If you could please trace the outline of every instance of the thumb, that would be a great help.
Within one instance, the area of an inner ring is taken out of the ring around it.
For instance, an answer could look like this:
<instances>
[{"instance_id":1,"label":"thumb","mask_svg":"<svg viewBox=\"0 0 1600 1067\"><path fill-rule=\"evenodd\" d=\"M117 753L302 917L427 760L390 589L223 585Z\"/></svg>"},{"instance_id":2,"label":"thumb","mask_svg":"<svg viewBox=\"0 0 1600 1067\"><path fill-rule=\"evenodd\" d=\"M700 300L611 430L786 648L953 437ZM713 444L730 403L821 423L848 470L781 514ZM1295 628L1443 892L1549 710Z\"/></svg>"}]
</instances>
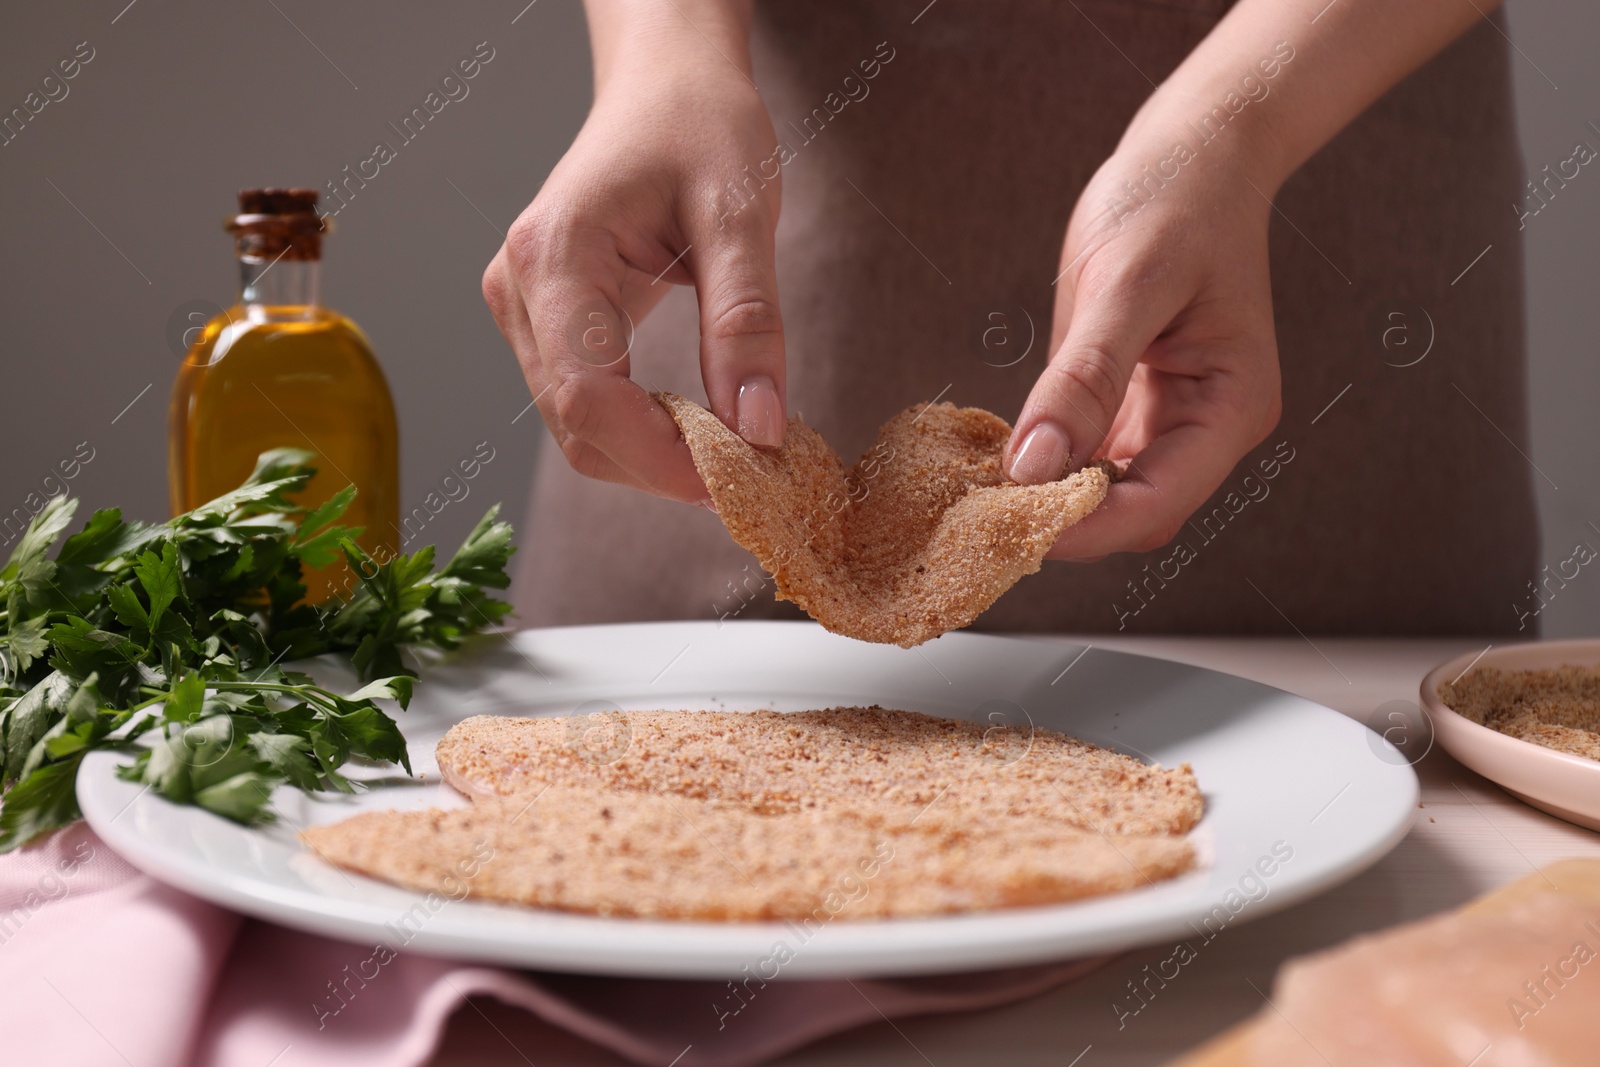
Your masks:
<instances>
[{"instance_id":1,"label":"thumb","mask_svg":"<svg viewBox=\"0 0 1600 1067\"><path fill-rule=\"evenodd\" d=\"M782 444L786 422L785 394L785 350L774 263L774 238L771 223L757 216L766 213L750 210L703 236L704 253L696 257L695 279L700 315L700 354L702 375L712 412L750 444L772 448Z\"/></svg>"},{"instance_id":2,"label":"thumb","mask_svg":"<svg viewBox=\"0 0 1600 1067\"><path fill-rule=\"evenodd\" d=\"M1130 379L1142 356L1169 320L1155 300L1137 297L1125 290L1100 292L1089 296L1080 291L1066 336L1031 391L1005 451L1006 470L1011 479L1024 485L1050 482L1085 465L1106 438L1121 407Z\"/></svg>"}]
</instances>

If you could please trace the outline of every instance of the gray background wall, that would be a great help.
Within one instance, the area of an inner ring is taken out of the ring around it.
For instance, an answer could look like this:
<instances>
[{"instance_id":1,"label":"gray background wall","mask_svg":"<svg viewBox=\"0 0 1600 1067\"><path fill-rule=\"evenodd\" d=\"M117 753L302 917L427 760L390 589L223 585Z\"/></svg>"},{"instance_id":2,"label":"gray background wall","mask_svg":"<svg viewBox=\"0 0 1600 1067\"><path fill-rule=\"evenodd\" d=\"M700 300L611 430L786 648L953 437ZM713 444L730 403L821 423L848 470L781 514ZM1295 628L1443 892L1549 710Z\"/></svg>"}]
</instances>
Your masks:
<instances>
[{"instance_id":1,"label":"gray background wall","mask_svg":"<svg viewBox=\"0 0 1600 1067\"><path fill-rule=\"evenodd\" d=\"M531 462L543 434L521 379L478 294L481 269L580 126L590 98L589 68L581 10L573 0L331 5L291 0L238 3L97 0L93 3L10 5L0 16L0 113L9 112L84 40L95 57L0 155L0 513L10 512L85 441L95 454L71 485L89 506L117 505L142 518L165 516L165 400L179 361L168 340L173 312L198 299L226 303L236 283L230 245L219 225L240 185L320 185L361 160L480 41L496 52L463 99L449 104L341 213L325 250L324 299L365 327L388 373L402 424L403 506L413 506L481 441L496 451L464 502L451 505L429 525L427 540L453 546L490 501L503 500L512 519L521 517ZM1526 248L1534 439L1530 458L1549 478L1540 485L1547 562L1566 560L1581 539L1600 549L1600 373L1594 339L1600 331L1600 171L1587 166L1527 227ZM1509 9L1524 160L1530 174L1569 157L1578 139L1600 148L1600 68L1591 53L1600 36L1600 9L1568 0L1514 0ZM1547 636L1600 631L1600 574L1586 569L1542 613Z\"/></svg>"}]
</instances>

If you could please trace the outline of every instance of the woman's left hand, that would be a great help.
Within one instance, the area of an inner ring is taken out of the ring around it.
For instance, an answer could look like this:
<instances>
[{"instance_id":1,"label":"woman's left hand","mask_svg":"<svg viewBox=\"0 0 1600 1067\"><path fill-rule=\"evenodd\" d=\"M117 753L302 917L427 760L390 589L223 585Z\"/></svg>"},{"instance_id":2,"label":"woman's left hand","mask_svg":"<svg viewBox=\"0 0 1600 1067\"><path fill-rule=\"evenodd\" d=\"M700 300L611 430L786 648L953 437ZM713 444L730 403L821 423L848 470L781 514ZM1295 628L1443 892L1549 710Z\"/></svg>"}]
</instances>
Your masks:
<instances>
[{"instance_id":1,"label":"woman's left hand","mask_svg":"<svg viewBox=\"0 0 1600 1067\"><path fill-rule=\"evenodd\" d=\"M1099 457L1131 463L1098 510L1062 534L1049 557L1091 561L1118 551L1150 551L1168 543L1246 453L1273 430L1282 407L1268 268L1267 227L1271 203L1221 146L1205 143L1178 162L1170 139L1163 150L1153 138L1127 139L1088 183L1069 222L1059 269L1050 361L1028 397L1006 452L1008 474L1024 484L1050 481Z\"/></svg>"},{"instance_id":2,"label":"woman's left hand","mask_svg":"<svg viewBox=\"0 0 1600 1067\"><path fill-rule=\"evenodd\" d=\"M1271 200L1286 177L1366 107L1497 5L1448 0L1344 0L1237 0L1222 20L1145 102L1115 152L1088 183L1070 220L1060 264L1050 363L1031 392L1006 451L1007 472L1018 482L1050 481L1098 456L1132 461L1101 507L1061 536L1050 556L1089 561L1117 551L1150 551L1170 541L1243 456L1274 428L1282 406L1266 250Z\"/></svg>"}]
</instances>

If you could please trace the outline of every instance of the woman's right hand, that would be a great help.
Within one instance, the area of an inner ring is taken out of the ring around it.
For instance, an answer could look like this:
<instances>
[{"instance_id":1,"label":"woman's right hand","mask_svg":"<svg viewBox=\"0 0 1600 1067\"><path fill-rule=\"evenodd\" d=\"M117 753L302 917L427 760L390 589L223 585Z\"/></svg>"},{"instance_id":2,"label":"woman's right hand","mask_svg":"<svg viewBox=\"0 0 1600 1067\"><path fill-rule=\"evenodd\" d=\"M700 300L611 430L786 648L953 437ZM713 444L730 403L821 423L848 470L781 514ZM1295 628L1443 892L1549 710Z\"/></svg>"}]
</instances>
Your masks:
<instances>
[{"instance_id":1,"label":"woman's right hand","mask_svg":"<svg viewBox=\"0 0 1600 1067\"><path fill-rule=\"evenodd\" d=\"M736 10L696 11L694 25L676 2L645 17L632 10L625 27L595 20L597 98L586 123L537 196L515 222L482 279L485 299L519 360L530 391L568 462L580 473L683 501L702 502L708 495L672 418L630 376L633 327L675 283L695 286L699 308L701 371L711 410L752 445L781 445L785 423L784 343L774 268L774 233L780 202L776 139L768 115L749 77L745 21Z\"/></svg>"}]
</instances>

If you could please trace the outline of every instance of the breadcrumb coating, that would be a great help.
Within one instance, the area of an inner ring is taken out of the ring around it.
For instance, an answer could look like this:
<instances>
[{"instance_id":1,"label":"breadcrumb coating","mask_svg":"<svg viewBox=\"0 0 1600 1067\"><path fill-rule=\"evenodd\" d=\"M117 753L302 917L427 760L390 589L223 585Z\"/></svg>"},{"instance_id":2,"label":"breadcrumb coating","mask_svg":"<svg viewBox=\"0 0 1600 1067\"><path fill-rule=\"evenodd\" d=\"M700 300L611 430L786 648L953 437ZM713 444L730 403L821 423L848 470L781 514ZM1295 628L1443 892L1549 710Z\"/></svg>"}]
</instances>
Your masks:
<instances>
[{"instance_id":1,"label":"breadcrumb coating","mask_svg":"<svg viewBox=\"0 0 1600 1067\"><path fill-rule=\"evenodd\" d=\"M466 796L528 796L549 786L595 788L612 793L659 793L693 800L729 802L763 815L789 814L847 803L903 805L917 811L938 799L940 810L961 812L972 821L1026 816L1047 818L1076 828L1119 833L1184 834L1200 819L1204 803L1189 768L1163 769L1050 730L1019 725L997 726L874 707L794 712L643 711L608 713L596 719L474 716L454 726L435 750L443 778Z\"/></svg>"},{"instance_id":2,"label":"breadcrumb coating","mask_svg":"<svg viewBox=\"0 0 1600 1067\"><path fill-rule=\"evenodd\" d=\"M793 920L807 926L832 920L915 916L1054 903L1135 888L1179 875L1195 864L1186 833L1200 817L1204 802L1188 766L1166 771L1051 731L993 727L873 707L804 712L630 712L603 719L474 717L455 726L437 748L444 776L474 799L465 809L370 812L301 835L328 862L419 891L600 915L711 921Z\"/></svg>"},{"instance_id":3,"label":"breadcrumb coating","mask_svg":"<svg viewBox=\"0 0 1600 1067\"><path fill-rule=\"evenodd\" d=\"M754 553L775 582L778 598L792 600L828 630L862 640L911 647L971 623L1022 577L1035 572L1060 533L1100 505L1115 474L1106 464L1096 464L1050 484L1025 486L1008 481L1000 460L1011 426L990 412L943 403L907 409L881 427L875 444L849 470L820 436L795 415L780 449L760 449L746 443L707 410L677 395L657 394L677 422L725 526L737 543Z\"/></svg>"}]
</instances>

